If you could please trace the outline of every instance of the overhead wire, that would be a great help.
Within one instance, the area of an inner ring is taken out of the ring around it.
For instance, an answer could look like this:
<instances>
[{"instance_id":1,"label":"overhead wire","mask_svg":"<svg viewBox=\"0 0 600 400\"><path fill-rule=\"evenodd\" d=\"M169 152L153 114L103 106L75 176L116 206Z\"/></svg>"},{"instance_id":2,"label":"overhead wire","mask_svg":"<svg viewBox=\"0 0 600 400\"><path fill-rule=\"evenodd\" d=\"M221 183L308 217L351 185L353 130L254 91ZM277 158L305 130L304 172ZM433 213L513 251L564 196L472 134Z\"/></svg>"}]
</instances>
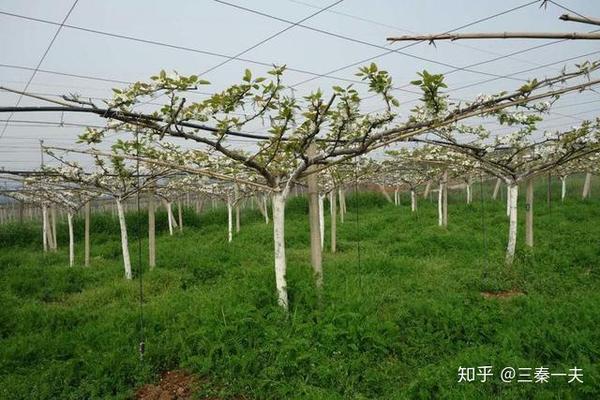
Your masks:
<instances>
[{"instance_id":1,"label":"overhead wire","mask_svg":"<svg viewBox=\"0 0 600 400\"><path fill-rule=\"evenodd\" d=\"M308 30L347 41L380 49L385 50L385 53L369 58L367 61L389 54L396 53L412 58L452 68L461 68L451 64L404 52L401 51L416 44L410 44L398 49L390 49L387 47L359 39L340 34L323 29L301 24L297 24L297 26ZM278 17L268 13L242 6L222 0L212 0L218 3L268 18L293 25L294 22L284 18ZM455 29L460 29L495 17L530 5L538 2L540 0L533 0L524 4L502 12L490 17L486 17L466 25L460 27ZM463 71L490 76L496 76L496 74L464 68ZM315 80L312 78L293 85L293 87ZM319 76L315 78L328 77L329 74L335 72L329 72L324 74L318 74ZM359 64L365 63L365 60L361 60ZM345 69L355 65L350 65L342 69Z\"/></svg>"},{"instance_id":2,"label":"overhead wire","mask_svg":"<svg viewBox=\"0 0 600 400\"><path fill-rule=\"evenodd\" d=\"M25 92L27 91L31 83L35 77L40 67L50 51L56 40L65 23L75 8L79 0L75 0L65 16L62 21L60 25L55 32L50 42L43 53L31 75L26 84L23 90ZM8 123L5 123L0 134L0 140L4 135L8 127ZM19 106L24 95L20 95L16 103L16 106ZM10 120L14 114L14 112L9 115L8 120Z\"/></svg>"},{"instance_id":3,"label":"overhead wire","mask_svg":"<svg viewBox=\"0 0 600 400\"><path fill-rule=\"evenodd\" d=\"M217 69L235 59L264 44L288 31L302 23L322 13L343 2L345 0L337 0L329 5L305 17L277 32L258 42L242 51L214 66L200 73L201 77L202 76Z\"/></svg>"}]
</instances>

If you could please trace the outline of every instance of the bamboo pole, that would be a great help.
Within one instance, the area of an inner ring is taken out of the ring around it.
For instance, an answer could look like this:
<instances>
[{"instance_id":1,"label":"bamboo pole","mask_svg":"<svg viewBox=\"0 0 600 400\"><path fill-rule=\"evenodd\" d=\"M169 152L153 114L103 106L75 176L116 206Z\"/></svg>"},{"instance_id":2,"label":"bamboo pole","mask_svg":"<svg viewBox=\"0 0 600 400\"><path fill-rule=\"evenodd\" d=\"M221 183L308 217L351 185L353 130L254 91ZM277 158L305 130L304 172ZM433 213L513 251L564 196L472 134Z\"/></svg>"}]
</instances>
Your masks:
<instances>
[{"instance_id":1,"label":"bamboo pole","mask_svg":"<svg viewBox=\"0 0 600 400\"><path fill-rule=\"evenodd\" d=\"M567 21L583 23L593 25L600 25L600 19L588 17L583 17L575 16L568 14L564 14L559 17L560 20Z\"/></svg>"},{"instance_id":2,"label":"bamboo pole","mask_svg":"<svg viewBox=\"0 0 600 400\"><path fill-rule=\"evenodd\" d=\"M551 32L491 32L487 33L453 33L439 34L417 35L404 35L396 37L389 37L385 39L390 42L409 41L427 41L432 42L436 40L448 40L452 41L459 40L499 39L552 39L575 40L600 40L600 33L570 32L561 33Z\"/></svg>"}]
</instances>

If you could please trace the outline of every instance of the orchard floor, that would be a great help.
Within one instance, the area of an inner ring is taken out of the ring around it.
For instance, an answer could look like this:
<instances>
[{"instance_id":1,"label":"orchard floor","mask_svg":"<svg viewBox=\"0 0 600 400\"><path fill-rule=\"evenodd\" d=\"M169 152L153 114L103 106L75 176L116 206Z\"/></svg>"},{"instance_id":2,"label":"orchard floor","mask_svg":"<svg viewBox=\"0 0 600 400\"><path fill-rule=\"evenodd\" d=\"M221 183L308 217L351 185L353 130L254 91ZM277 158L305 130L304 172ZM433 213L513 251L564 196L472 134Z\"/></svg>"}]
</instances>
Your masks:
<instances>
[{"instance_id":1,"label":"orchard floor","mask_svg":"<svg viewBox=\"0 0 600 400\"><path fill-rule=\"evenodd\" d=\"M320 301L312 284L306 200L294 197L287 206L286 235L290 315L281 312L275 301L271 225L266 225L257 212L243 211L241 232L228 245L224 210L207 211L199 216L186 209L184 231L171 237L165 232L165 213L158 213L157 269L143 272L143 317L140 313L140 276L129 282L123 279L117 221L108 215L93 215L91 268L67 266L65 227L59 225L59 252L42 254L38 225L0 225L0 399L131 399L142 386L157 382L164 371L185 370L204 382L192 398L316 399L600 399L600 201L597 196L584 202L577 198L579 188L569 188L570 197L562 205L556 197L548 208L544 187L539 186L535 206L535 249L524 249L524 204L520 204L518 254L512 269L503 265L507 228L504 199L486 199L467 206L462 191L451 194L448 230L438 228L436 203L421 199L417 213L411 213L406 195L398 208L376 194L348 195L348 212L345 223L338 222L338 253L324 252L325 287ZM553 376L545 383L502 383L500 369L548 367L551 373L566 373L575 366L583 370L583 383L567 383L567 377ZM493 376L483 382L458 383L458 368L493 365ZM145 215L128 214L134 270L138 254L137 229L145 235ZM82 222L77 220L77 260L82 261ZM137 348L143 335L146 352L141 362ZM481 295L507 291L523 293L509 296ZM329 247L329 220L327 212L325 249ZM141 245L144 266L147 244L144 236Z\"/></svg>"}]
</instances>

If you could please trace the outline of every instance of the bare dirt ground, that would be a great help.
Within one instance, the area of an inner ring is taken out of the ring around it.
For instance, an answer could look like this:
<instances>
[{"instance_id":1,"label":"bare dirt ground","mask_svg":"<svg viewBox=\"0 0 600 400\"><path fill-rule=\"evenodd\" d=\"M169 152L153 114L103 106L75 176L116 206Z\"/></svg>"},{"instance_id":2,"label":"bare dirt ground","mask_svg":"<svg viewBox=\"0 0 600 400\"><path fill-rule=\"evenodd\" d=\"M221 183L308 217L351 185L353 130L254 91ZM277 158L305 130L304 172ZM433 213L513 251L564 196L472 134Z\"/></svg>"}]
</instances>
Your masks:
<instances>
[{"instance_id":1,"label":"bare dirt ground","mask_svg":"<svg viewBox=\"0 0 600 400\"><path fill-rule=\"evenodd\" d=\"M192 375L184 371L176 370L174 371L167 371L162 374L159 382L155 384L148 384L143 386L136 392L135 399L142 400L185 400L190 399L195 390L198 386L198 380Z\"/></svg>"}]
</instances>

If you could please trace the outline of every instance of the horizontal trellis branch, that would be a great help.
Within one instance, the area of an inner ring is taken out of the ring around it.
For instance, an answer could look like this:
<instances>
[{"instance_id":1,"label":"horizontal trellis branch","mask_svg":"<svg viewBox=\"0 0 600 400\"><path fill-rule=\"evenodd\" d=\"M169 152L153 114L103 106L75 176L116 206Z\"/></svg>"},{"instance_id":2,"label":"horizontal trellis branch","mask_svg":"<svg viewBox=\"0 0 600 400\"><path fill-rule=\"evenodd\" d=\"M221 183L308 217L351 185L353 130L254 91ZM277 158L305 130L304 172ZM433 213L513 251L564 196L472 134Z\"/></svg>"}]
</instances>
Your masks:
<instances>
[{"instance_id":1,"label":"horizontal trellis branch","mask_svg":"<svg viewBox=\"0 0 600 400\"><path fill-rule=\"evenodd\" d=\"M61 151L74 153L108 157L114 157L143 162L159 166L171 168L193 174L200 175L231 182L240 183L259 188L263 190L272 191L273 189L268 186L259 183L237 178L222 174L213 172L205 169L195 168L168 162L149 158L130 155L117 154L101 152L96 150L79 150L67 148L44 146L44 149Z\"/></svg>"},{"instance_id":2,"label":"horizontal trellis branch","mask_svg":"<svg viewBox=\"0 0 600 400\"><path fill-rule=\"evenodd\" d=\"M56 104L58 106L18 106L0 107L0 113L5 112L15 113L16 112L67 112L88 113L95 114L103 118L111 118L122 121L126 118L130 124L136 121L160 122L167 123L171 122L161 117L146 114L120 111L120 110L73 105L66 102L52 99L22 91L0 86L0 90L2 90L21 95ZM273 138L268 136L229 130L225 130L205 125L187 121L180 121L175 124L184 127L213 133L258 140L270 140ZM331 139L316 138L315 141L330 142L336 141ZM280 139L285 141L294 139L283 137Z\"/></svg>"}]
</instances>

